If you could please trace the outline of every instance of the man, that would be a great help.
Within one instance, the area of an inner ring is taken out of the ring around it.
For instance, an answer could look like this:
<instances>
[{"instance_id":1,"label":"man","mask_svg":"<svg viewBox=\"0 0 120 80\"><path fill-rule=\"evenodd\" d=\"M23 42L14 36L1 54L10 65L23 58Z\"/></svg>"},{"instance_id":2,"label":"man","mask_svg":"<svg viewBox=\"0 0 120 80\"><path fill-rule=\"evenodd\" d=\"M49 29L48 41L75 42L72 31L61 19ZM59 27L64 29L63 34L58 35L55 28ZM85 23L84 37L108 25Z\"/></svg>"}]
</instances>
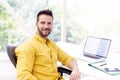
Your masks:
<instances>
[{"instance_id":1,"label":"man","mask_svg":"<svg viewBox=\"0 0 120 80\"><path fill-rule=\"evenodd\" d=\"M53 21L53 17L52 10L51 12L48 8L47 10L43 10L38 13L36 23L37 30L34 36L31 38L27 40L22 44L16 48L15 53L16 51L17 61L16 69L17 71L17 80L58 80L60 77L60 75L57 70L57 61L60 61L63 65L67 66L72 69L72 72L70 76L70 80L80 80L80 75L77 63L75 59L67 54L58 47L54 42L47 38L50 33L52 30Z\"/></svg>"}]
</instances>

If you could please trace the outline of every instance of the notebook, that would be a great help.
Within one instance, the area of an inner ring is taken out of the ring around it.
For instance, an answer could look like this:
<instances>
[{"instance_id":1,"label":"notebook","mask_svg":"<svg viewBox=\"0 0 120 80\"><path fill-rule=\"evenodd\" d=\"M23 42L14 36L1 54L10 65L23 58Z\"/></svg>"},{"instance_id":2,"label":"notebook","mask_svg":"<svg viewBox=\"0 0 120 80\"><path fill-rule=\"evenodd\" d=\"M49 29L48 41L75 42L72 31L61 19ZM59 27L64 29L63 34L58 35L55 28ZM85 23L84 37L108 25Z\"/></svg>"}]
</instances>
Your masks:
<instances>
[{"instance_id":1,"label":"notebook","mask_svg":"<svg viewBox=\"0 0 120 80\"><path fill-rule=\"evenodd\" d=\"M97 61L99 62L88 63L88 65L94 68L104 72L111 75L120 75L120 66L119 65L115 66L117 65L113 65L115 64L110 62L104 61Z\"/></svg>"},{"instance_id":2,"label":"notebook","mask_svg":"<svg viewBox=\"0 0 120 80\"><path fill-rule=\"evenodd\" d=\"M107 58L107 57L111 43L111 39L104 38L98 37L88 36L85 43L83 50L83 55L90 58L97 59Z\"/></svg>"}]
</instances>

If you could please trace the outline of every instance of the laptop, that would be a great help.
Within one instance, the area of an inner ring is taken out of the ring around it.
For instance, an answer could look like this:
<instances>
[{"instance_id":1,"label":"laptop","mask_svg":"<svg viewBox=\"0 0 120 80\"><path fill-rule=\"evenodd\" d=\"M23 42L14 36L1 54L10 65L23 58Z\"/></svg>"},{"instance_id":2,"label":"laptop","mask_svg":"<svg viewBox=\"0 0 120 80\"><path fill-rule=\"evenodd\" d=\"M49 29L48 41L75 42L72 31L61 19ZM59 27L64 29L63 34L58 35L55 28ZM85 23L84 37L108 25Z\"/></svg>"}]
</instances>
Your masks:
<instances>
[{"instance_id":1,"label":"laptop","mask_svg":"<svg viewBox=\"0 0 120 80\"><path fill-rule=\"evenodd\" d=\"M107 57L111 43L111 39L103 38L98 37L88 36L85 43L83 50L83 55L90 58L95 59L100 59L105 58L103 59L107 58Z\"/></svg>"}]
</instances>

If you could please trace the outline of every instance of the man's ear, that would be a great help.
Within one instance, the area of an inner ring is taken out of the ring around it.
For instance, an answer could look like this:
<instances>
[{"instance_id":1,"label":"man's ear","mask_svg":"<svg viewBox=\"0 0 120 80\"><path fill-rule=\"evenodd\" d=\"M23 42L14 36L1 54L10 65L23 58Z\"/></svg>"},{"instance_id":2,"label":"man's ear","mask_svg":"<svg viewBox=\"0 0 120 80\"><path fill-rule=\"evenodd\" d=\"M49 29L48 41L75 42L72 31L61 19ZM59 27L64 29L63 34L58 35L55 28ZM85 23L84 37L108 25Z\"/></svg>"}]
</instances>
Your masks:
<instances>
[{"instance_id":1,"label":"man's ear","mask_svg":"<svg viewBox=\"0 0 120 80\"><path fill-rule=\"evenodd\" d=\"M35 24L37 27L37 20Z\"/></svg>"}]
</instances>

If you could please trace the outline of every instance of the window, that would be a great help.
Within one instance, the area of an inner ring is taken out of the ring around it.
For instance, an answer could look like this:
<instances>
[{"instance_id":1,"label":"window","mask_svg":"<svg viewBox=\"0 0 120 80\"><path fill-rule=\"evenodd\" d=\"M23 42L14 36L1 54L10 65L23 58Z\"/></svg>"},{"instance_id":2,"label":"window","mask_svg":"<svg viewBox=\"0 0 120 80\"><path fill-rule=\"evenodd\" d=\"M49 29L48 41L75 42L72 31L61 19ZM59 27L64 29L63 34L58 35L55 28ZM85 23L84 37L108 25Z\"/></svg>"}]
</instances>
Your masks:
<instances>
[{"instance_id":1,"label":"window","mask_svg":"<svg viewBox=\"0 0 120 80\"><path fill-rule=\"evenodd\" d=\"M117 0L58 0L60 1L52 0L35 0L37 1L31 0L27 1L23 0L1 0L0 3L0 51L5 51L6 44L11 43L23 42L23 41L34 33L36 29L35 26L36 14L42 9L50 8L53 12L54 16L54 25L53 32L48 37L55 41L61 41L63 37L64 39L65 37L65 41L76 44L81 44L88 34L89 35L104 37L112 39L112 46L117 47L118 50L120 48L119 44L120 44L119 40L120 40L119 35L120 37L120 18L119 13L120 15L119 8L120 8L119 1Z\"/></svg>"}]
</instances>

